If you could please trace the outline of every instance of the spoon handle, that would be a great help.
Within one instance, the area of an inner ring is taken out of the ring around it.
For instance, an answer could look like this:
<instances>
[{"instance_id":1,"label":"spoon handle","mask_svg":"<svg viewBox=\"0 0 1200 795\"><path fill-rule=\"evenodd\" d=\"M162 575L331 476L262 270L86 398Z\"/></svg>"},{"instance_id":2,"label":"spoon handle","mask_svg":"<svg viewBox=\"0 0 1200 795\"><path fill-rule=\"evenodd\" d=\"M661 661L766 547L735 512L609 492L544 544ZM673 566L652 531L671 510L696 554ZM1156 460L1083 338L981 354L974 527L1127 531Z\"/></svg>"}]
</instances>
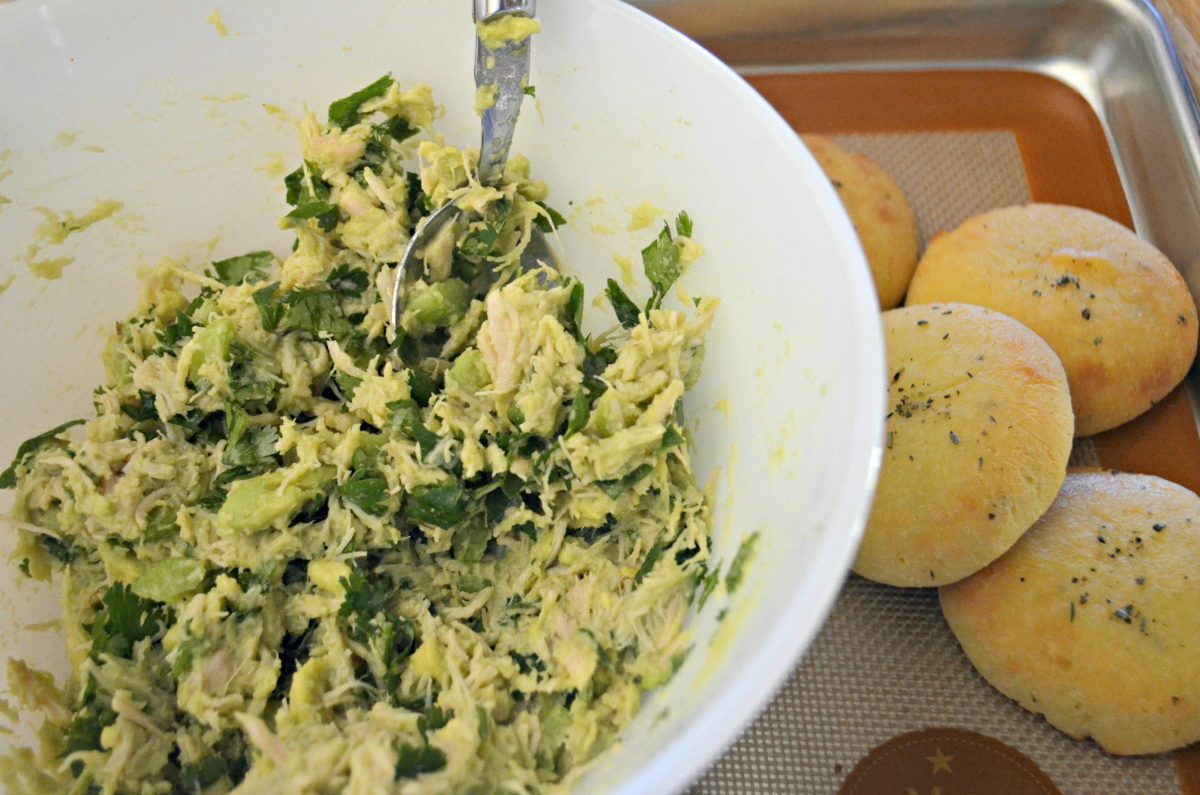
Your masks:
<instances>
[{"instance_id":1,"label":"spoon handle","mask_svg":"<svg viewBox=\"0 0 1200 795\"><path fill-rule=\"evenodd\" d=\"M494 184L501 180L511 145L529 73L530 53L530 36L515 42L507 42L490 51L477 34L476 47L475 80L477 88L495 86L495 101L482 113L482 134L477 178L484 184ZM485 22L501 15L513 15L534 16L534 0L474 0L474 14L476 22Z\"/></svg>"},{"instance_id":2,"label":"spoon handle","mask_svg":"<svg viewBox=\"0 0 1200 795\"><path fill-rule=\"evenodd\" d=\"M535 15L534 0L474 0L474 20L477 22L485 20L492 16L507 13L515 13L524 14L531 17Z\"/></svg>"}]
</instances>

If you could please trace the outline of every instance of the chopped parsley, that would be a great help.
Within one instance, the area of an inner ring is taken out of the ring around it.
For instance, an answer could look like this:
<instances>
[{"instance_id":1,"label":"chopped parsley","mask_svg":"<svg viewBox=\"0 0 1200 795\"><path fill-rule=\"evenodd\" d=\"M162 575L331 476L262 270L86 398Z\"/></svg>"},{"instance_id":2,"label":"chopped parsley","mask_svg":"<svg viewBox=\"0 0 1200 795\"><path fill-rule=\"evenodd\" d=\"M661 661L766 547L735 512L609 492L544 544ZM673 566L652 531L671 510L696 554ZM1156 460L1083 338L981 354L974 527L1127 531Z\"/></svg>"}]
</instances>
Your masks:
<instances>
[{"instance_id":1,"label":"chopped parsley","mask_svg":"<svg viewBox=\"0 0 1200 795\"><path fill-rule=\"evenodd\" d=\"M216 783L226 776L228 772L228 766L226 762L220 755L210 754L193 763L184 763L180 769L180 782L186 792L199 792Z\"/></svg>"},{"instance_id":2,"label":"chopped parsley","mask_svg":"<svg viewBox=\"0 0 1200 795\"><path fill-rule=\"evenodd\" d=\"M146 422L159 420L159 416L155 406L155 395L145 390L139 389L137 403L121 403L121 411L136 422Z\"/></svg>"},{"instance_id":3,"label":"chopped parsley","mask_svg":"<svg viewBox=\"0 0 1200 795\"><path fill-rule=\"evenodd\" d=\"M590 415L590 406L586 395L584 391L579 391L575 396L572 402L568 424L563 436L570 436L583 429L587 422Z\"/></svg>"},{"instance_id":4,"label":"chopped parsley","mask_svg":"<svg viewBox=\"0 0 1200 795\"><path fill-rule=\"evenodd\" d=\"M682 273L683 267L681 257L682 243L672 236L669 226L665 224L658 237L641 251L645 274L652 287L652 295L646 306L646 311L659 307L671 287ZM692 232L692 221L686 212L681 212L676 220L676 233L682 237L689 237Z\"/></svg>"},{"instance_id":5,"label":"chopped parsley","mask_svg":"<svg viewBox=\"0 0 1200 795\"><path fill-rule=\"evenodd\" d=\"M248 279L255 281L264 278L266 272L275 262L274 255L268 251L256 251L211 263L212 270L216 278L224 284L229 285L237 285Z\"/></svg>"},{"instance_id":6,"label":"chopped parsley","mask_svg":"<svg viewBox=\"0 0 1200 795\"><path fill-rule=\"evenodd\" d=\"M327 291L307 291L299 290L287 294L283 300L285 311L283 322L284 327L305 332L317 339L325 336L342 337L349 335L354 329L339 305L335 293Z\"/></svg>"},{"instance_id":7,"label":"chopped parsley","mask_svg":"<svg viewBox=\"0 0 1200 795\"><path fill-rule=\"evenodd\" d=\"M298 206L290 212L286 214L285 218L300 220L315 219L319 227L324 231L332 231L340 219L340 213L337 207L325 201L313 201Z\"/></svg>"},{"instance_id":8,"label":"chopped parsley","mask_svg":"<svg viewBox=\"0 0 1200 795\"><path fill-rule=\"evenodd\" d=\"M391 411L390 422L395 429L417 442L421 455L426 456L436 447L439 441L439 436L424 425L421 418L420 410L416 402L411 399L404 399L387 404L387 408Z\"/></svg>"},{"instance_id":9,"label":"chopped parsley","mask_svg":"<svg viewBox=\"0 0 1200 795\"><path fill-rule=\"evenodd\" d=\"M534 219L534 223L537 228L544 233L548 234L561 227L566 225L566 219L557 211L540 200L537 204L545 213L545 215L539 215Z\"/></svg>"},{"instance_id":10,"label":"chopped parsley","mask_svg":"<svg viewBox=\"0 0 1200 795\"><path fill-rule=\"evenodd\" d=\"M360 109L363 104L371 99L382 97L395 82L391 75L384 75L369 85L345 97L335 101L329 106L328 115L330 123L343 128L356 124L360 117Z\"/></svg>"},{"instance_id":11,"label":"chopped parsley","mask_svg":"<svg viewBox=\"0 0 1200 795\"><path fill-rule=\"evenodd\" d=\"M752 555L759 536L759 532L754 532L745 537L741 542L727 572L725 581L727 590L731 593L735 592L741 583L745 573L745 567L748 563Z\"/></svg>"},{"instance_id":12,"label":"chopped parsley","mask_svg":"<svg viewBox=\"0 0 1200 795\"><path fill-rule=\"evenodd\" d=\"M285 176L286 201L295 208L284 217L296 220L316 219L319 228L326 232L332 231L340 219L340 213L337 207L327 201L330 190L330 186L315 173L316 168L306 161L301 167Z\"/></svg>"},{"instance_id":13,"label":"chopped parsley","mask_svg":"<svg viewBox=\"0 0 1200 795\"><path fill-rule=\"evenodd\" d=\"M466 495L460 482L454 481L449 483L435 485L417 486L409 492L406 513L406 518L411 522L428 524L444 529L452 529L466 517Z\"/></svg>"},{"instance_id":14,"label":"chopped parsley","mask_svg":"<svg viewBox=\"0 0 1200 795\"><path fill-rule=\"evenodd\" d=\"M375 516L383 516L387 511L388 507L387 503L390 492L386 479L376 471L371 469L356 469L348 479L336 488L339 494L368 514Z\"/></svg>"},{"instance_id":15,"label":"chopped parsley","mask_svg":"<svg viewBox=\"0 0 1200 795\"><path fill-rule=\"evenodd\" d=\"M232 467L264 467L273 463L279 438L278 429L273 425L262 425L247 427L248 418L244 413L233 407L227 407L228 439L222 461L225 465Z\"/></svg>"},{"instance_id":16,"label":"chopped parsley","mask_svg":"<svg viewBox=\"0 0 1200 795\"><path fill-rule=\"evenodd\" d=\"M26 459L39 449L48 446L65 444L56 437L68 429L77 425L83 424L85 420L73 420L60 425L21 443L18 448L12 462L8 468L0 473L0 489L10 489L16 487L16 468L24 463Z\"/></svg>"},{"instance_id":17,"label":"chopped parsley","mask_svg":"<svg viewBox=\"0 0 1200 795\"><path fill-rule=\"evenodd\" d=\"M194 329L192 315L203 303L204 299L201 295L195 299L184 309L177 313L171 323L165 326L158 338L159 344L156 350L157 353L164 353L170 351L180 342L192 336Z\"/></svg>"},{"instance_id":18,"label":"chopped parsley","mask_svg":"<svg viewBox=\"0 0 1200 795\"><path fill-rule=\"evenodd\" d=\"M369 283L368 274L364 270L352 268L343 263L334 268L328 277L327 282L335 292L343 296L352 297L360 296L366 289Z\"/></svg>"},{"instance_id":19,"label":"chopped parsley","mask_svg":"<svg viewBox=\"0 0 1200 795\"><path fill-rule=\"evenodd\" d=\"M634 576L634 584L640 584L646 575L650 573L660 558L663 552L661 545L652 547Z\"/></svg>"},{"instance_id":20,"label":"chopped parsley","mask_svg":"<svg viewBox=\"0 0 1200 795\"><path fill-rule=\"evenodd\" d=\"M154 637L159 631L165 615L162 607L135 594L119 581L107 590L101 600L102 604L91 624L90 633L92 641L91 657L99 662L103 654L130 659L134 644L141 640Z\"/></svg>"},{"instance_id":21,"label":"chopped parsley","mask_svg":"<svg viewBox=\"0 0 1200 795\"><path fill-rule=\"evenodd\" d=\"M616 281L610 278L607 282L605 294L611 304L620 324L627 329L636 327L639 322L640 311L635 303L629 297Z\"/></svg>"},{"instance_id":22,"label":"chopped parsley","mask_svg":"<svg viewBox=\"0 0 1200 795\"><path fill-rule=\"evenodd\" d=\"M446 764L445 754L437 748L429 745L415 746L405 743L398 748L395 770L395 780L410 779L425 773L436 772L443 769Z\"/></svg>"},{"instance_id":23,"label":"chopped parsley","mask_svg":"<svg viewBox=\"0 0 1200 795\"><path fill-rule=\"evenodd\" d=\"M279 287L279 283L273 283L254 292L252 298L260 314L264 331L274 331L282 318L284 309L282 304L274 299Z\"/></svg>"},{"instance_id":24,"label":"chopped parsley","mask_svg":"<svg viewBox=\"0 0 1200 795\"><path fill-rule=\"evenodd\" d=\"M616 499L651 473L654 467L649 464L643 464L633 470L620 479L601 481L597 481L597 486L611 498Z\"/></svg>"}]
</instances>

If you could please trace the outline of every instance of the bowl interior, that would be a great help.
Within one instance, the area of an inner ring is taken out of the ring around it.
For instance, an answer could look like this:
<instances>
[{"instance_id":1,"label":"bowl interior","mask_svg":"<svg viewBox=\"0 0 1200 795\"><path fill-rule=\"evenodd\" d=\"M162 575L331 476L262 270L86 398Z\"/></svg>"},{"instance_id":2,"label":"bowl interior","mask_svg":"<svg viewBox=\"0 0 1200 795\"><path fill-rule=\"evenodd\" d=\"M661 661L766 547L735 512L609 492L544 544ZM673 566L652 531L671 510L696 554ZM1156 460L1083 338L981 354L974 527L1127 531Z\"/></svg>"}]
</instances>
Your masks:
<instances>
[{"instance_id":1,"label":"bowl interior","mask_svg":"<svg viewBox=\"0 0 1200 795\"><path fill-rule=\"evenodd\" d=\"M696 46L632 8L610 0L559 0L539 6L544 32L534 39L532 77L538 99L527 102L515 141L571 224L560 236L569 270L582 276L592 297L618 272L614 254L634 260L659 225L630 231L630 210L647 203L669 216L687 209L706 252L680 282L688 294L721 297L701 381L685 402L699 480L714 485L714 548L724 573L745 538L759 534L736 593L718 592L693 619L694 645L674 680L651 696L616 752L606 755L578 787L581 792L667 792L699 773L765 704L820 625L849 565L861 531L876 468L883 401L883 362L874 295L858 243L833 191L791 130L749 87ZM212 8L153 0L18 0L0 7L0 195L0 285L0 335L5 341L0 389L0 455L7 461L22 439L91 410L90 392L101 380L100 353L112 323L134 307L137 269L168 255L198 268L213 259L267 247L284 254L291 240L274 223L285 210L281 177L299 158L291 116L325 105L390 71L401 83L430 83L446 112L436 128L450 143L475 146L478 134L471 72L473 36L467 5L434 0L354 0L336 5L280 0ZM26 629L55 616L55 589L31 586L10 569L0 576L0 640L11 654L61 674L66 662L59 632ZM57 243L30 250L45 209L82 216L103 199L122 203L117 213ZM58 280L35 277L28 262L70 258ZM589 305L591 329L607 325L607 313Z\"/></svg>"}]
</instances>

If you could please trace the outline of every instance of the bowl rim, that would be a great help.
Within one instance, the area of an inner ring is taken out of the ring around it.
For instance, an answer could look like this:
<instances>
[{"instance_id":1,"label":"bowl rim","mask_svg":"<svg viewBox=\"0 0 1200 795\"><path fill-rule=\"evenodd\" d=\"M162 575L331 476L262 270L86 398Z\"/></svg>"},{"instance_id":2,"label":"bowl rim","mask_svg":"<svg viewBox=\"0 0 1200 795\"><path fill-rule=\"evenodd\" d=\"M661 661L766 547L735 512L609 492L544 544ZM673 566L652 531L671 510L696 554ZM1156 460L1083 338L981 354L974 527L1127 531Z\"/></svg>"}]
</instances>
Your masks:
<instances>
[{"instance_id":1,"label":"bowl rim","mask_svg":"<svg viewBox=\"0 0 1200 795\"><path fill-rule=\"evenodd\" d=\"M740 669L695 720L671 738L658 754L610 791L615 795L680 792L718 761L776 696L828 617L849 571L866 526L881 462L886 386L882 322L877 296L862 247L831 183L819 180L824 197L822 203L841 216L845 223L828 230L851 258L862 265L850 271L851 303L845 308L851 327L860 329L848 374L853 388L853 405L848 414L855 419L845 433L848 454L841 472L833 478L836 488L826 526L836 531L822 533L811 575L776 610L781 630L765 636L752 654L740 658ZM588 0L608 12L674 41L714 81L720 81L746 97L781 143L791 141L789 165L823 175L800 136L760 94L734 70L696 42L647 13L620 0Z\"/></svg>"}]
</instances>

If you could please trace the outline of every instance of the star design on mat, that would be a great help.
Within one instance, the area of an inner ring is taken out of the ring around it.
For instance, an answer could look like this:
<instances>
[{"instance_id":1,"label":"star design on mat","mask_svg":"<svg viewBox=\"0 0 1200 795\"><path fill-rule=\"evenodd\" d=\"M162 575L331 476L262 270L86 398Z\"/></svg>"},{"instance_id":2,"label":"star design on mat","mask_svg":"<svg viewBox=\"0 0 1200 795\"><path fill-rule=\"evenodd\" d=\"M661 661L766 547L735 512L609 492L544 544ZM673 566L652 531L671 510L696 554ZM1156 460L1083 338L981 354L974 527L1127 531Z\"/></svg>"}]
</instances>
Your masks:
<instances>
[{"instance_id":1,"label":"star design on mat","mask_svg":"<svg viewBox=\"0 0 1200 795\"><path fill-rule=\"evenodd\" d=\"M940 771L944 771L948 773L952 773L950 763L954 757L950 756L944 755L939 746L934 756L924 758L933 764L933 769L932 774L935 775Z\"/></svg>"}]
</instances>

